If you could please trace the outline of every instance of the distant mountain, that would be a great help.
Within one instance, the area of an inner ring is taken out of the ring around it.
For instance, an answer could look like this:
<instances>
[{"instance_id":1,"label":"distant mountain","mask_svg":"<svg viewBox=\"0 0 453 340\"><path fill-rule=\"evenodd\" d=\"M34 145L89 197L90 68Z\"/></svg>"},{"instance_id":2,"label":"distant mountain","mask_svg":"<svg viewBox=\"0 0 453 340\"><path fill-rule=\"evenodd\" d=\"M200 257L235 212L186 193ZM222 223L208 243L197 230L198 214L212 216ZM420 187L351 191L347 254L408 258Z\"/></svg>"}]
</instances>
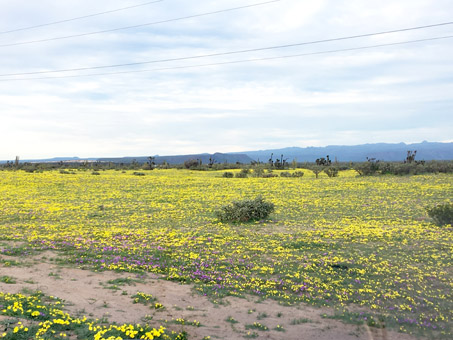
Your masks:
<instances>
[{"instance_id":1,"label":"distant mountain","mask_svg":"<svg viewBox=\"0 0 453 340\"><path fill-rule=\"evenodd\" d=\"M43 163L62 162L75 162L90 161L94 161L97 159L95 158L84 158L82 159L78 157L54 157L56 158L42 159L20 159L21 164L22 163L26 162L33 163ZM8 162L6 161L8 160L2 160L4 161L0 161L0 164ZM8 161L14 162L14 159Z\"/></svg>"},{"instance_id":2,"label":"distant mountain","mask_svg":"<svg viewBox=\"0 0 453 340\"><path fill-rule=\"evenodd\" d=\"M277 149L254 151L249 151L237 153L225 153L180 155L166 156L155 156L155 164L161 164L165 162L172 164L181 164L190 159L201 160L203 164L208 164L210 158L214 159L215 163L241 163L246 164L256 161L267 162L272 153L274 161L282 156L290 162L295 159L298 162L313 162L317 159L329 155L331 160L337 160L341 162L361 162L366 161L367 157L385 161L403 161L407 155L407 151L417 151L416 160L453 160L453 143L449 143L427 142L425 141L421 143L407 144L403 143L395 144L381 143L350 146L344 146L338 145L322 147L308 147L304 148L296 147L292 147ZM26 162L71 162L94 161L121 163L132 163L134 160L140 163L144 163L148 161L148 156L142 156L138 157L98 158L60 157L48 159L20 160L21 163ZM0 163L6 163L6 161L0 161Z\"/></svg>"},{"instance_id":3,"label":"distant mountain","mask_svg":"<svg viewBox=\"0 0 453 340\"><path fill-rule=\"evenodd\" d=\"M453 143L447 143L427 142L425 141L421 143L407 144L403 143L395 144L380 143L374 144L367 144L351 146L306 147L306 148L293 147L278 149L241 152L256 161L267 162L273 152L273 160L282 156L290 162L295 159L298 162L313 162L317 159L329 155L330 159L342 162L359 162L366 161L366 157L384 161L403 161L406 157L408 150L417 151L416 160L453 160Z\"/></svg>"},{"instance_id":4,"label":"distant mountain","mask_svg":"<svg viewBox=\"0 0 453 340\"><path fill-rule=\"evenodd\" d=\"M253 161L249 156L240 153L232 154L217 153L211 154L203 153L205 154L178 155L172 156L155 156L154 162L157 164L161 164L165 162L172 165L179 164L183 164L185 161L193 159L197 160L201 160L203 164L208 164L211 157L217 164L222 163L238 163L236 162L247 164ZM103 162L126 163L130 163L134 161L140 163L144 163L148 161L148 157L140 156L142 157L134 157L112 158L101 158L97 160Z\"/></svg>"}]
</instances>

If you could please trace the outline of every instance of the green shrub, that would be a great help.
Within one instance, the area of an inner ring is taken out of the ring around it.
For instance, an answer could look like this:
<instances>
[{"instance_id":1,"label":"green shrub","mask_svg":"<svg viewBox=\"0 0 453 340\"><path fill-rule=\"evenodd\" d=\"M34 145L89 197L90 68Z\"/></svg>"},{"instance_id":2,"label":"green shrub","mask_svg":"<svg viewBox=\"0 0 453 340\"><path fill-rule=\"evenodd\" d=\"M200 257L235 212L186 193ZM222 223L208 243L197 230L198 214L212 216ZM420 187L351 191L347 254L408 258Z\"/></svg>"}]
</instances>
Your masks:
<instances>
[{"instance_id":1,"label":"green shrub","mask_svg":"<svg viewBox=\"0 0 453 340\"><path fill-rule=\"evenodd\" d=\"M427 209L428 215L433 219L436 224L440 226L445 225L449 225L447 224L453 225L453 203L447 203L445 204L439 205L435 207Z\"/></svg>"},{"instance_id":2,"label":"green shrub","mask_svg":"<svg viewBox=\"0 0 453 340\"><path fill-rule=\"evenodd\" d=\"M278 175L271 172L272 171L267 171L269 172L263 174L261 177L264 178L271 178L278 177Z\"/></svg>"},{"instance_id":3,"label":"green shrub","mask_svg":"<svg viewBox=\"0 0 453 340\"><path fill-rule=\"evenodd\" d=\"M328 177L332 178L330 177L338 177L338 172L339 172L337 168L331 167L328 168L323 171L328 175Z\"/></svg>"},{"instance_id":4,"label":"green shrub","mask_svg":"<svg viewBox=\"0 0 453 340\"><path fill-rule=\"evenodd\" d=\"M302 177L304 176L304 172L300 171L296 171L292 173L292 177Z\"/></svg>"},{"instance_id":5,"label":"green shrub","mask_svg":"<svg viewBox=\"0 0 453 340\"><path fill-rule=\"evenodd\" d=\"M235 175L231 172L224 172L222 176L222 177L227 178L233 178L234 176Z\"/></svg>"},{"instance_id":6,"label":"green shrub","mask_svg":"<svg viewBox=\"0 0 453 340\"><path fill-rule=\"evenodd\" d=\"M280 177L292 177L291 173L287 172L281 172L280 175Z\"/></svg>"},{"instance_id":7,"label":"green shrub","mask_svg":"<svg viewBox=\"0 0 453 340\"><path fill-rule=\"evenodd\" d=\"M255 177L262 177L262 176L264 173L264 169L262 165L257 165L253 170L252 176Z\"/></svg>"},{"instance_id":8,"label":"green shrub","mask_svg":"<svg viewBox=\"0 0 453 340\"><path fill-rule=\"evenodd\" d=\"M380 168L380 163L378 162L373 161L369 161L367 162L359 163L355 165L354 165L353 169L361 176L371 176L377 174Z\"/></svg>"},{"instance_id":9,"label":"green shrub","mask_svg":"<svg viewBox=\"0 0 453 340\"><path fill-rule=\"evenodd\" d=\"M194 169L200 166L201 166L201 161L200 161L196 159L188 159L190 160L186 160L184 163L185 168L190 169Z\"/></svg>"},{"instance_id":10,"label":"green shrub","mask_svg":"<svg viewBox=\"0 0 453 340\"><path fill-rule=\"evenodd\" d=\"M248 176L247 172L244 172L242 171L235 174L236 179L237 178L247 178Z\"/></svg>"},{"instance_id":11,"label":"green shrub","mask_svg":"<svg viewBox=\"0 0 453 340\"><path fill-rule=\"evenodd\" d=\"M273 203L267 202L259 195L256 199L247 199L240 201L236 201L229 205L222 206L219 211L216 212L216 215L219 220L223 222L245 222L256 221L260 220L265 219L273 212L275 207Z\"/></svg>"},{"instance_id":12,"label":"green shrub","mask_svg":"<svg viewBox=\"0 0 453 340\"><path fill-rule=\"evenodd\" d=\"M145 176L145 173L141 172L133 172L133 175L138 176Z\"/></svg>"}]
</instances>

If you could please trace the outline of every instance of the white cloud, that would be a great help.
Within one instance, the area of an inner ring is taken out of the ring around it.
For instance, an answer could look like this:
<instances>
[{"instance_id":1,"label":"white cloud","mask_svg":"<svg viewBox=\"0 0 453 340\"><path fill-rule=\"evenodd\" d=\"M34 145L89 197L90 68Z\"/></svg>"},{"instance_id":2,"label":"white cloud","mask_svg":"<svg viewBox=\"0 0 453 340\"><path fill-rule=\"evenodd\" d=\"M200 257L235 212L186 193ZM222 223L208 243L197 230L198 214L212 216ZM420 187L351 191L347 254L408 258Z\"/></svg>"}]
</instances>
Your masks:
<instances>
[{"instance_id":1,"label":"white cloud","mask_svg":"<svg viewBox=\"0 0 453 340\"><path fill-rule=\"evenodd\" d=\"M452 128L453 88L451 83L453 50L450 39L430 42L357 51L247 63L95 77L24 81L0 81L0 143L9 147L0 149L0 159L10 159L17 154L24 158L64 155L94 156L112 156L252 150L272 147L367 143L371 142L450 141ZM415 0L368 2L354 0L302 2L298 0L285 0L276 3L230 12L136 29L38 44L0 48L0 74L127 63L189 56L317 40L449 21L448 13L453 12L453 3L446 1ZM26 31L0 35L0 44L39 39L126 26L245 5L243 1L188 2L181 0L168 0L158 4L104 16ZM58 2L47 0L36 2L18 0L2 5L2 12L7 14L0 23L0 31L132 5L135 1L72 1ZM453 27L445 26L419 31L268 51L114 69L98 69L95 73L192 65L323 51L453 34ZM91 71L67 73L73 75Z\"/></svg>"}]
</instances>

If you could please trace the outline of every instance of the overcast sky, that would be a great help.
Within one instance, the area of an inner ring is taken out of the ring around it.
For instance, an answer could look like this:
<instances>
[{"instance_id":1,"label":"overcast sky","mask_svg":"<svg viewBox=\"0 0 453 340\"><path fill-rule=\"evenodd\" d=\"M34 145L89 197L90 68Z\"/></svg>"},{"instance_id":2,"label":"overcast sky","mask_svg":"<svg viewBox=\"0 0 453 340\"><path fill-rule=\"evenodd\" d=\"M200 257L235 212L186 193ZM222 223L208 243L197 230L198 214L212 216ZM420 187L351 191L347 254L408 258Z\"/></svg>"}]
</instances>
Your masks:
<instances>
[{"instance_id":1,"label":"overcast sky","mask_svg":"<svg viewBox=\"0 0 453 340\"><path fill-rule=\"evenodd\" d=\"M98 157L161 155L239 151L297 146L349 145L380 142L420 142L424 140L444 142L453 140L453 38L368 49L320 54L313 53L439 37L453 36L453 25L345 40L284 48L111 68L10 76L16 74L156 61L292 44L442 23L453 21L453 2L449 0L388 0L374 1L352 0L283 0L257 6L173 21L169 20L259 3L267 0L166 0L129 9L58 24L12 32L8 31L144 4L147 0L39 0L0 1L0 160L14 159L17 154L23 159L62 156ZM134 28L42 42L33 41L70 36L162 21L168 22ZM285 56L294 57L257 60Z\"/></svg>"}]
</instances>

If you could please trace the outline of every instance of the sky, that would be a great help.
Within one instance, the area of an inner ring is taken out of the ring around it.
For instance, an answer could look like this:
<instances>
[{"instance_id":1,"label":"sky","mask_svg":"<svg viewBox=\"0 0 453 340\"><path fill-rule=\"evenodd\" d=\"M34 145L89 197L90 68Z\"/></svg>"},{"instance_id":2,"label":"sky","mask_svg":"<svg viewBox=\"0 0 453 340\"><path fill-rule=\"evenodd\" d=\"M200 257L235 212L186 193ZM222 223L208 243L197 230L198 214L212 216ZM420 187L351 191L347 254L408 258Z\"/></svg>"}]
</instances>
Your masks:
<instances>
[{"instance_id":1,"label":"sky","mask_svg":"<svg viewBox=\"0 0 453 340\"><path fill-rule=\"evenodd\" d=\"M356 48L452 36L453 24L421 29L304 45L302 43L453 22L453 2L449 0L388 0L374 1L352 0L203 0L196 1L178 0L149 1L143 0L41 0L36 0L0 1L0 160L49 158L62 156L99 157L143 156L245 151L297 146L351 145L382 142L388 143L443 142L453 142L453 38L442 39L364 49ZM103 67L137 63L129 66ZM264 49L284 45L296 46ZM250 52L229 53L254 49Z\"/></svg>"}]
</instances>

